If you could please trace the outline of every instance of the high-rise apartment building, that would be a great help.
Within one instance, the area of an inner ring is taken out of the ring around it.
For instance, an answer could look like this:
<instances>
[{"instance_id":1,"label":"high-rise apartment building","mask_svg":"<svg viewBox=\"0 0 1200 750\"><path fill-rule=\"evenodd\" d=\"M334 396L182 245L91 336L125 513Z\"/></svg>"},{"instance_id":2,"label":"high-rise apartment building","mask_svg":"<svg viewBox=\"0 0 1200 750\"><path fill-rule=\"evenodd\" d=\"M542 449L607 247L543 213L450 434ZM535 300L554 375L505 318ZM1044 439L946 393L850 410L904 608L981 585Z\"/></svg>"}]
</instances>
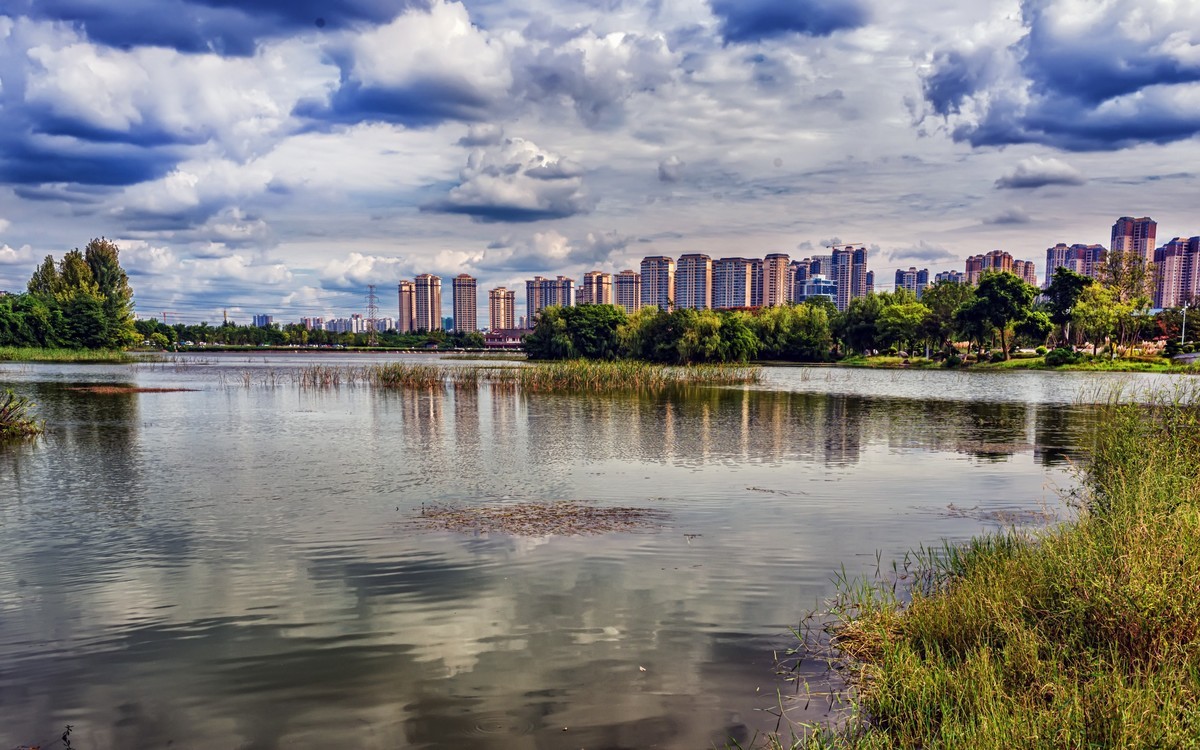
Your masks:
<instances>
[{"instance_id":1,"label":"high-rise apartment building","mask_svg":"<svg viewBox=\"0 0 1200 750\"><path fill-rule=\"evenodd\" d=\"M867 269L867 249L861 246L857 247L848 245L832 247L830 280L836 285L837 293L834 300L838 310L843 311L848 307L850 300L865 296L874 290L874 274Z\"/></svg>"},{"instance_id":2,"label":"high-rise apartment building","mask_svg":"<svg viewBox=\"0 0 1200 750\"><path fill-rule=\"evenodd\" d=\"M498 287L489 291L489 330L506 330L515 328L515 292L504 287Z\"/></svg>"},{"instance_id":3,"label":"high-rise apartment building","mask_svg":"<svg viewBox=\"0 0 1200 750\"><path fill-rule=\"evenodd\" d=\"M273 316L266 314L256 314L252 316L252 323L253 327L269 327L273 325Z\"/></svg>"},{"instance_id":4,"label":"high-rise apartment building","mask_svg":"<svg viewBox=\"0 0 1200 750\"><path fill-rule=\"evenodd\" d=\"M713 277L713 262L709 255L702 254L685 254L680 257L677 263L675 274L675 308L710 309L712 305Z\"/></svg>"},{"instance_id":5,"label":"high-rise apartment building","mask_svg":"<svg viewBox=\"0 0 1200 750\"><path fill-rule=\"evenodd\" d=\"M939 283L943 281L947 281L955 283L967 283L967 278L965 273L953 270L936 273L935 278L935 283Z\"/></svg>"},{"instance_id":6,"label":"high-rise apartment building","mask_svg":"<svg viewBox=\"0 0 1200 750\"><path fill-rule=\"evenodd\" d=\"M797 293L794 299L795 302L806 302L817 297L825 297L836 304L837 288L833 281L819 274L814 274L807 277L802 284L797 282Z\"/></svg>"},{"instance_id":7,"label":"high-rise apartment building","mask_svg":"<svg viewBox=\"0 0 1200 750\"><path fill-rule=\"evenodd\" d=\"M416 329L428 331L441 330L443 326L441 311L441 278L430 274L421 274L416 276L414 282L415 314L414 318Z\"/></svg>"},{"instance_id":8,"label":"high-rise apartment building","mask_svg":"<svg viewBox=\"0 0 1200 750\"><path fill-rule=\"evenodd\" d=\"M763 259L751 259L751 307L761 307L764 303L764 285L763 281L764 267L764 263Z\"/></svg>"},{"instance_id":9,"label":"high-rise apartment building","mask_svg":"<svg viewBox=\"0 0 1200 750\"><path fill-rule=\"evenodd\" d=\"M969 284L978 284L983 273L988 271L1013 272L1013 257L1010 253L999 250L994 250L987 253L968 257L966 261L966 273Z\"/></svg>"},{"instance_id":10,"label":"high-rise apartment building","mask_svg":"<svg viewBox=\"0 0 1200 750\"><path fill-rule=\"evenodd\" d=\"M553 306L567 307L572 306L574 299L574 280L560 275L554 279L549 279L539 276L526 282L527 315L531 326L538 312L546 307Z\"/></svg>"},{"instance_id":11,"label":"high-rise apartment building","mask_svg":"<svg viewBox=\"0 0 1200 750\"><path fill-rule=\"evenodd\" d=\"M1113 224L1110 247L1113 252L1133 253L1148 263L1152 261L1155 248L1157 225L1150 217L1133 218L1129 217L1121 217Z\"/></svg>"},{"instance_id":12,"label":"high-rise apartment building","mask_svg":"<svg viewBox=\"0 0 1200 750\"><path fill-rule=\"evenodd\" d=\"M582 284L578 292L577 304L613 304L613 275L597 271L591 271L584 275Z\"/></svg>"},{"instance_id":13,"label":"high-rise apartment building","mask_svg":"<svg viewBox=\"0 0 1200 750\"><path fill-rule=\"evenodd\" d=\"M455 331L461 333L478 331L477 318L477 294L476 279L466 274L461 274L453 279L452 286L453 298L452 302L453 310L453 326Z\"/></svg>"},{"instance_id":14,"label":"high-rise apartment building","mask_svg":"<svg viewBox=\"0 0 1200 750\"><path fill-rule=\"evenodd\" d=\"M929 284L929 273L928 269L922 269L918 270L914 266L907 269L897 269L895 276L895 286L896 290L905 289L911 292L919 298L922 296L925 289Z\"/></svg>"},{"instance_id":15,"label":"high-rise apartment building","mask_svg":"<svg viewBox=\"0 0 1200 750\"><path fill-rule=\"evenodd\" d=\"M663 256L644 257L641 263L641 303L643 307L657 307L661 310L671 310L674 303L675 287L675 271L676 265L673 259Z\"/></svg>"},{"instance_id":16,"label":"high-rise apartment building","mask_svg":"<svg viewBox=\"0 0 1200 750\"><path fill-rule=\"evenodd\" d=\"M790 257L783 253L773 253L767 255L763 261L763 296L762 305L768 307L785 305L791 302L789 275Z\"/></svg>"},{"instance_id":17,"label":"high-rise apartment building","mask_svg":"<svg viewBox=\"0 0 1200 750\"><path fill-rule=\"evenodd\" d=\"M1038 286L1036 264L1032 261L1014 259L1012 266L1012 272L1028 284L1032 286Z\"/></svg>"},{"instance_id":18,"label":"high-rise apartment building","mask_svg":"<svg viewBox=\"0 0 1200 750\"><path fill-rule=\"evenodd\" d=\"M1088 245L1080 244L1074 244L1069 246L1064 243L1059 243L1047 249L1046 271L1045 286L1051 282L1054 272L1059 268L1066 268L1077 273L1091 277L1096 277L1100 266L1104 261L1106 250L1103 245L1097 244Z\"/></svg>"},{"instance_id":19,"label":"high-rise apartment building","mask_svg":"<svg viewBox=\"0 0 1200 750\"><path fill-rule=\"evenodd\" d=\"M1200 235L1186 239L1178 237L1156 249L1153 258L1156 268L1153 306L1159 308L1177 307L1189 302L1200 293Z\"/></svg>"},{"instance_id":20,"label":"high-rise apartment building","mask_svg":"<svg viewBox=\"0 0 1200 750\"><path fill-rule=\"evenodd\" d=\"M618 273L614 278L614 290L615 304L625 309L627 314L632 314L641 308L641 275L628 268Z\"/></svg>"},{"instance_id":21,"label":"high-rise apartment building","mask_svg":"<svg viewBox=\"0 0 1200 750\"><path fill-rule=\"evenodd\" d=\"M397 332L402 333L412 332L416 330L416 298L415 285L413 281L401 280L398 285L398 298L399 302L397 324Z\"/></svg>"},{"instance_id":22,"label":"high-rise apartment building","mask_svg":"<svg viewBox=\"0 0 1200 750\"><path fill-rule=\"evenodd\" d=\"M851 289L851 298L864 297L874 292L874 273L868 270L867 261L868 252L866 247L861 246L853 249L852 254Z\"/></svg>"},{"instance_id":23,"label":"high-rise apartment building","mask_svg":"<svg viewBox=\"0 0 1200 750\"><path fill-rule=\"evenodd\" d=\"M752 261L745 258L722 258L713 262L713 293L712 306L717 309L743 308L752 306Z\"/></svg>"}]
</instances>

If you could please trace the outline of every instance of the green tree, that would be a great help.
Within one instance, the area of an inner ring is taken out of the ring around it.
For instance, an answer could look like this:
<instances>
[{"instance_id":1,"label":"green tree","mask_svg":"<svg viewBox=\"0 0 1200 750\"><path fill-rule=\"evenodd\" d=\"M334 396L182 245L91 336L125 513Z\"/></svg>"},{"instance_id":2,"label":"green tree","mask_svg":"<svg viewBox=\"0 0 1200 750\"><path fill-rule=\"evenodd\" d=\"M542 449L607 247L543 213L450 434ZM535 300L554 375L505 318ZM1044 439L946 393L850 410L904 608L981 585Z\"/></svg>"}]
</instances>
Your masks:
<instances>
[{"instance_id":1,"label":"green tree","mask_svg":"<svg viewBox=\"0 0 1200 750\"><path fill-rule=\"evenodd\" d=\"M1060 266L1054 272L1050 283L1045 290L1045 297L1047 298L1049 319L1054 325L1059 327L1063 342L1070 341L1070 325L1074 307L1086 287L1094 283L1093 279Z\"/></svg>"},{"instance_id":2,"label":"green tree","mask_svg":"<svg viewBox=\"0 0 1200 750\"><path fill-rule=\"evenodd\" d=\"M953 341L959 331L955 316L960 308L971 303L975 297L975 289L973 285L946 280L942 280L926 288L919 301L930 311L923 326L922 335L931 340L939 347Z\"/></svg>"},{"instance_id":3,"label":"green tree","mask_svg":"<svg viewBox=\"0 0 1200 750\"><path fill-rule=\"evenodd\" d=\"M877 320L878 335L884 342L894 342L910 350L920 336L931 313L925 305L919 302L913 301L887 305L883 308Z\"/></svg>"},{"instance_id":4,"label":"green tree","mask_svg":"<svg viewBox=\"0 0 1200 750\"><path fill-rule=\"evenodd\" d=\"M1007 360L1009 356L1008 330L1010 326L1023 320L1030 314L1033 301L1037 294L1037 290L1012 273L1006 272L985 272L981 278L976 294L980 308L978 312L1000 334L1003 356Z\"/></svg>"},{"instance_id":5,"label":"green tree","mask_svg":"<svg viewBox=\"0 0 1200 750\"><path fill-rule=\"evenodd\" d=\"M525 337L524 342L525 350L530 358L548 360L565 359L577 357L561 306L549 306L541 310L537 316L537 321L532 332Z\"/></svg>"},{"instance_id":6,"label":"green tree","mask_svg":"<svg viewBox=\"0 0 1200 750\"><path fill-rule=\"evenodd\" d=\"M878 339L877 320L884 306L884 297L874 294L868 295L850 300L846 310L839 314L832 323L833 335L845 343L848 349L857 352L863 352L877 348L879 343Z\"/></svg>"},{"instance_id":7,"label":"green tree","mask_svg":"<svg viewBox=\"0 0 1200 750\"><path fill-rule=\"evenodd\" d=\"M126 273L119 263L119 249L116 244L104 238L90 240L84 248L84 258L103 303L105 323L105 347L120 348L136 343L137 335L134 328L133 293Z\"/></svg>"},{"instance_id":8,"label":"green tree","mask_svg":"<svg viewBox=\"0 0 1200 750\"><path fill-rule=\"evenodd\" d=\"M1093 284L1085 288L1073 308L1072 319L1075 325L1091 340L1093 347L1093 355L1097 354L1099 340L1109 338L1117 326L1116 295L1110 287L1102 284Z\"/></svg>"}]
</instances>

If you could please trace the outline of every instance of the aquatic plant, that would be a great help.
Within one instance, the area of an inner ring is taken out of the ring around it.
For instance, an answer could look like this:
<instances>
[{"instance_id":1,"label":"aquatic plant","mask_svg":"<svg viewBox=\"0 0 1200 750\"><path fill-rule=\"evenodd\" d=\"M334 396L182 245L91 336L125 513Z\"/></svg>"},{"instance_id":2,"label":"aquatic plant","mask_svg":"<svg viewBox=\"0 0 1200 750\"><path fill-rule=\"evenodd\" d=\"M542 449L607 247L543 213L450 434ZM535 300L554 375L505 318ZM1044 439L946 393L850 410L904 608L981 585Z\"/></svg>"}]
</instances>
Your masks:
<instances>
[{"instance_id":1,"label":"aquatic plant","mask_svg":"<svg viewBox=\"0 0 1200 750\"><path fill-rule=\"evenodd\" d=\"M134 356L125 351L97 349L49 348L35 347L7 347L0 347L0 361L62 363L89 363L120 364L136 362L146 358L153 358L153 355Z\"/></svg>"},{"instance_id":2,"label":"aquatic plant","mask_svg":"<svg viewBox=\"0 0 1200 750\"><path fill-rule=\"evenodd\" d=\"M978 538L965 545L920 551L894 575L868 581L842 579L821 638L807 642L799 651L813 657L825 647L851 682L851 711L839 725L798 726L790 739L772 738L773 747L809 748L1194 747L1200 732L1200 550L1200 408L1195 389L1153 396L1149 404L1135 404L1117 394L1104 405L1080 488L1074 498L1078 519L1036 535L1011 532Z\"/></svg>"},{"instance_id":3,"label":"aquatic plant","mask_svg":"<svg viewBox=\"0 0 1200 750\"><path fill-rule=\"evenodd\" d=\"M43 423L37 420L31 413L35 404L28 399L17 395L11 390L6 389L0 396L0 440L30 437L39 434L43 431Z\"/></svg>"},{"instance_id":4,"label":"aquatic plant","mask_svg":"<svg viewBox=\"0 0 1200 750\"><path fill-rule=\"evenodd\" d=\"M386 387L415 387L426 388L444 384L463 386L484 384L515 385L529 392L578 391L593 392L616 391L655 391L675 386L734 385L760 382L761 368L749 366L723 365L669 366L633 361L566 360L521 367L446 367L422 364L390 363L371 368L369 380L376 385Z\"/></svg>"}]
</instances>

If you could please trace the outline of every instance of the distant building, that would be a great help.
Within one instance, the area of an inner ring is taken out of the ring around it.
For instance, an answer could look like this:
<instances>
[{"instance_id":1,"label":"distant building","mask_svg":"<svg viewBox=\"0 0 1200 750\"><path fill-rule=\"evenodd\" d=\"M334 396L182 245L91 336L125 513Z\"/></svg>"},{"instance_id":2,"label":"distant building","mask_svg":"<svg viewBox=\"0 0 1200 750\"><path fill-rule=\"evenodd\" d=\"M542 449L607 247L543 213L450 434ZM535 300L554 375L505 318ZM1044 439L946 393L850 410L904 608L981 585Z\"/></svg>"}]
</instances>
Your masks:
<instances>
[{"instance_id":1,"label":"distant building","mask_svg":"<svg viewBox=\"0 0 1200 750\"><path fill-rule=\"evenodd\" d=\"M252 316L252 325L255 327L271 327L273 324L273 316L265 314L256 314Z\"/></svg>"},{"instance_id":2,"label":"distant building","mask_svg":"<svg viewBox=\"0 0 1200 750\"><path fill-rule=\"evenodd\" d=\"M640 268L641 272L641 306L646 307L656 307L662 310L671 310L674 303L675 287L675 261L671 258L663 256L652 256L643 258Z\"/></svg>"},{"instance_id":3,"label":"distant building","mask_svg":"<svg viewBox=\"0 0 1200 750\"><path fill-rule=\"evenodd\" d=\"M515 328L515 292L504 287L499 287L489 291L489 331L501 331Z\"/></svg>"},{"instance_id":4,"label":"distant building","mask_svg":"<svg viewBox=\"0 0 1200 750\"><path fill-rule=\"evenodd\" d=\"M497 329L489 331L484 334L484 343L486 349L521 349L523 345L523 337L533 332L529 329L521 327L519 328Z\"/></svg>"},{"instance_id":5,"label":"distant building","mask_svg":"<svg viewBox=\"0 0 1200 750\"><path fill-rule=\"evenodd\" d=\"M955 283L967 283L967 278L965 273L954 270L950 270L937 273L934 278L934 283L939 283L943 281L947 281Z\"/></svg>"},{"instance_id":6,"label":"distant building","mask_svg":"<svg viewBox=\"0 0 1200 750\"><path fill-rule=\"evenodd\" d=\"M315 330L324 330L324 320L320 317L307 317L302 318L301 322L305 329L310 331Z\"/></svg>"},{"instance_id":7,"label":"distant building","mask_svg":"<svg viewBox=\"0 0 1200 750\"><path fill-rule=\"evenodd\" d=\"M477 316L477 286L476 279L464 273L457 276L452 280L453 302L453 330L461 333L478 331Z\"/></svg>"},{"instance_id":8,"label":"distant building","mask_svg":"<svg viewBox=\"0 0 1200 750\"><path fill-rule=\"evenodd\" d=\"M703 254L685 254L679 258L675 273L675 294L674 299L676 308L701 309L708 309L712 308L713 264L710 256Z\"/></svg>"},{"instance_id":9,"label":"distant building","mask_svg":"<svg viewBox=\"0 0 1200 750\"><path fill-rule=\"evenodd\" d=\"M577 296L577 304L613 304L613 278L611 274L596 271L592 271L585 274Z\"/></svg>"},{"instance_id":10,"label":"distant building","mask_svg":"<svg viewBox=\"0 0 1200 750\"><path fill-rule=\"evenodd\" d=\"M764 284L763 280L764 272L764 259L751 259L751 296L750 307L762 307L764 303Z\"/></svg>"},{"instance_id":11,"label":"distant building","mask_svg":"<svg viewBox=\"0 0 1200 750\"><path fill-rule=\"evenodd\" d=\"M1029 261L1017 259L1013 261L1012 272L1031 286L1038 286L1036 267L1034 261Z\"/></svg>"},{"instance_id":12,"label":"distant building","mask_svg":"<svg viewBox=\"0 0 1200 750\"><path fill-rule=\"evenodd\" d=\"M416 330L416 296L415 285L413 281L401 280L398 285L398 308L397 329L398 333L408 333Z\"/></svg>"},{"instance_id":13,"label":"distant building","mask_svg":"<svg viewBox=\"0 0 1200 750\"><path fill-rule=\"evenodd\" d=\"M753 300L753 262L748 258L722 258L713 262L713 299L712 306L717 309L725 309L751 307Z\"/></svg>"},{"instance_id":14,"label":"distant building","mask_svg":"<svg viewBox=\"0 0 1200 750\"><path fill-rule=\"evenodd\" d=\"M1090 245L1074 244L1069 246L1064 243L1059 243L1047 249L1045 286L1049 284L1055 271L1059 268L1065 268L1080 274L1095 278L1107 252L1103 245L1095 244Z\"/></svg>"},{"instance_id":15,"label":"distant building","mask_svg":"<svg viewBox=\"0 0 1200 750\"><path fill-rule=\"evenodd\" d=\"M905 289L911 292L919 298L922 296L924 291L929 284L929 273L928 269L922 269L918 270L914 266L907 269L897 269L895 273L895 290Z\"/></svg>"},{"instance_id":16,"label":"distant building","mask_svg":"<svg viewBox=\"0 0 1200 750\"><path fill-rule=\"evenodd\" d=\"M867 270L867 249L862 246L833 246L831 256L831 267L832 273L830 277L837 289L835 303L839 311L845 311L852 299L863 297L872 292L874 287L874 275Z\"/></svg>"},{"instance_id":17,"label":"distant building","mask_svg":"<svg viewBox=\"0 0 1200 750\"><path fill-rule=\"evenodd\" d=\"M790 257L783 253L773 253L768 255L763 259L762 274L762 305L767 307L787 305L790 301L789 274Z\"/></svg>"},{"instance_id":18,"label":"distant building","mask_svg":"<svg viewBox=\"0 0 1200 750\"><path fill-rule=\"evenodd\" d=\"M553 280L536 275L533 279L526 281L526 306L528 320L532 323L540 311L546 307L553 306L567 307L572 306L574 298L574 280L560 275Z\"/></svg>"},{"instance_id":19,"label":"distant building","mask_svg":"<svg viewBox=\"0 0 1200 750\"><path fill-rule=\"evenodd\" d=\"M837 292L836 283L820 274L807 276L802 285L798 287L798 292L795 298L795 302L805 302L818 297L825 297L832 301L836 304Z\"/></svg>"},{"instance_id":20,"label":"distant building","mask_svg":"<svg viewBox=\"0 0 1200 750\"><path fill-rule=\"evenodd\" d=\"M1200 235L1186 239L1178 236L1156 250L1152 260L1156 266L1153 306L1160 308L1178 307L1190 301L1200 293Z\"/></svg>"},{"instance_id":21,"label":"distant building","mask_svg":"<svg viewBox=\"0 0 1200 750\"><path fill-rule=\"evenodd\" d=\"M1121 217L1114 224L1112 228L1110 248L1115 252L1127 253L1131 252L1143 259L1147 263L1152 261L1155 249L1157 225L1155 221L1148 217L1135 218L1129 217Z\"/></svg>"},{"instance_id":22,"label":"distant building","mask_svg":"<svg viewBox=\"0 0 1200 750\"><path fill-rule=\"evenodd\" d=\"M614 279L614 292L615 304L625 309L627 314L632 314L641 308L641 278L640 274L629 269L617 273Z\"/></svg>"},{"instance_id":23,"label":"distant building","mask_svg":"<svg viewBox=\"0 0 1200 750\"><path fill-rule=\"evenodd\" d=\"M415 315L415 329L428 331L444 329L444 322L441 315L441 278L427 273L416 276L414 281Z\"/></svg>"}]
</instances>

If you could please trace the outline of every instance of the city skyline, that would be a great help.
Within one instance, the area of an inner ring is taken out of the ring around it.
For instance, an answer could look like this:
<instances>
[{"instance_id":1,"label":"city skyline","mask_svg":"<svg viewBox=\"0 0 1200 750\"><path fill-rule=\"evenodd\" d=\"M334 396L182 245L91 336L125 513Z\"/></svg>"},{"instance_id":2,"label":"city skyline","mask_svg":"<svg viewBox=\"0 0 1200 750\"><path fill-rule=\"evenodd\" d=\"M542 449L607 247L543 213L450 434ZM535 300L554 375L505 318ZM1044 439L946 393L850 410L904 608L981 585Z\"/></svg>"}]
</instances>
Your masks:
<instances>
[{"instance_id":1,"label":"city skyline","mask_svg":"<svg viewBox=\"0 0 1200 750\"><path fill-rule=\"evenodd\" d=\"M484 288L518 289L532 273L578 279L591 269L616 274L648 256L806 257L834 244L866 242L880 289L902 268L962 269L966 258L996 250L1036 262L1055 244L1108 245L1114 217L1155 217L1160 247L1173 236L1193 237L1199 115L1190 103L1199 81L1200 5L1160 0L1149 10L1134 0L985 2L848 0L844 3L687 0L651 4L490 0L334 6L315 20L303 4L265 2L235 7L198 0L102 6L20 0L0 16L0 104L8 126L0 141L0 288L19 292L40 260L104 235L120 244L141 315L191 323L272 313L277 319L346 316L364 309L367 284L394 289L396 280L430 272L447 281L467 272Z\"/></svg>"}]
</instances>

